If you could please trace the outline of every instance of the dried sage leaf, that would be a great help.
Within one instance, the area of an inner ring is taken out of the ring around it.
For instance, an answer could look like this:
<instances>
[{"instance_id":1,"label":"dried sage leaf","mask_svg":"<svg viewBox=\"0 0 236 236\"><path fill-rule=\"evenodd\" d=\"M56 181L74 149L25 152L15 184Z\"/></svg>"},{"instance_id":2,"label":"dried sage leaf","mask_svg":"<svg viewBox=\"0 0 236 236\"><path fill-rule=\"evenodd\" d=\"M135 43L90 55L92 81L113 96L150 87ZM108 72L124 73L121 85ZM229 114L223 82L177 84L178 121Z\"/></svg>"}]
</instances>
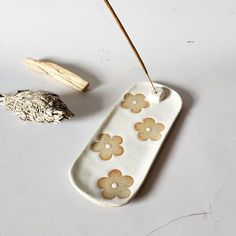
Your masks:
<instances>
[{"instance_id":1,"label":"dried sage leaf","mask_svg":"<svg viewBox=\"0 0 236 236\"><path fill-rule=\"evenodd\" d=\"M29 121L41 123L60 123L61 120L65 119L69 119L74 116L72 112L68 109L65 103L61 100L59 96L51 92L43 91L22 90L12 95L6 95L0 94L0 102L5 106L6 110L14 112L19 118L25 121Z\"/></svg>"}]
</instances>

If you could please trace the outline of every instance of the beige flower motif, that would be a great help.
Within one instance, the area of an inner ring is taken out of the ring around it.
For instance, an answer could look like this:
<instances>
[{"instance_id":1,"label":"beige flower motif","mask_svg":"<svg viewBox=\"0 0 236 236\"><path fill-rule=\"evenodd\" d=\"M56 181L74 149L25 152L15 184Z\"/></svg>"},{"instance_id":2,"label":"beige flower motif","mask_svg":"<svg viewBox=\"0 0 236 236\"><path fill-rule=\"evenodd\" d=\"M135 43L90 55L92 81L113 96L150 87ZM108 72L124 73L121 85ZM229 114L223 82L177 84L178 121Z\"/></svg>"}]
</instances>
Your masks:
<instances>
[{"instance_id":1,"label":"beige flower motif","mask_svg":"<svg viewBox=\"0 0 236 236\"><path fill-rule=\"evenodd\" d=\"M111 159L112 155L117 156L123 155L124 149L122 146L119 145L123 142L123 139L119 136L114 136L112 137L108 134L101 134L98 141L92 144L92 150L96 152L99 152L99 157L103 160L107 160Z\"/></svg>"},{"instance_id":2,"label":"beige flower motif","mask_svg":"<svg viewBox=\"0 0 236 236\"><path fill-rule=\"evenodd\" d=\"M132 177L130 176L122 176L122 174L120 170L114 169L115 170L111 170L108 174L108 177L104 177L100 178L97 182L98 187L103 190L102 192L102 196L107 199L112 199L116 197L116 196L121 199L127 198L130 196L131 192L129 189L129 187L133 185L134 181Z\"/></svg>"},{"instance_id":3,"label":"beige flower motif","mask_svg":"<svg viewBox=\"0 0 236 236\"><path fill-rule=\"evenodd\" d=\"M128 109L130 109L133 113L137 113L141 112L142 108L146 108L149 107L149 102L145 100L145 96L142 94L138 94L134 95L130 93L126 93L124 97L125 101L124 100L121 104L121 107Z\"/></svg>"},{"instance_id":4,"label":"beige flower motif","mask_svg":"<svg viewBox=\"0 0 236 236\"><path fill-rule=\"evenodd\" d=\"M139 130L138 137L141 141L145 141L149 139L156 141L160 139L161 138L161 134L160 132L164 130L165 126L161 123L156 123L154 119L150 118L147 118L142 121L144 122L139 122L135 124L135 128L138 132Z\"/></svg>"}]
</instances>

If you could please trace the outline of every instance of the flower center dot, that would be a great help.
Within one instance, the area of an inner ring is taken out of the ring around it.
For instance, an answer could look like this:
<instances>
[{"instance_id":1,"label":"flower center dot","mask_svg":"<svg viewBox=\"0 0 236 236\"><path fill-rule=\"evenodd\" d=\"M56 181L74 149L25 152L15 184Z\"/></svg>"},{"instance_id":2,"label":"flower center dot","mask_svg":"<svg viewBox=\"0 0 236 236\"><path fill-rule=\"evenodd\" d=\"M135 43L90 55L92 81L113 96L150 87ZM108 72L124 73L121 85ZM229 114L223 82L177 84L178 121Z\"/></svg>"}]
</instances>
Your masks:
<instances>
[{"instance_id":1,"label":"flower center dot","mask_svg":"<svg viewBox=\"0 0 236 236\"><path fill-rule=\"evenodd\" d=\"M149 128L148 126L145 130L148 132L152 131L151 130L150 126Z\"/></svg>"},{"instance_id":2,"label":"flower center dot","mask_svg":"<svg viewBox=\"0 0 236 236\"><path fill-rule=\"evenodd\" d=\"M106 149L110 149L111 148L111 144L106 144L105 147Z\"/></svg>"},{"instance_id":3,"label":"flower center dot","mask_svg":"<svg viewBox=\"0 0 236 236\"><path fill-rule=\"evenodd\" d=\"M119 186L118 185L117 183L112 183L112 185L111 185L113 189L115 189Z\"/></svg>"},{"instance_id":4,"label":"flower center dot","mask_svg":"<svg viewBox=\"0 0 236 236\"><path fill-rule=\"evenodd\" d=\"M132 103L135 105L137 104L137 101L134 100Z\"/></svg>"}]
</instances>

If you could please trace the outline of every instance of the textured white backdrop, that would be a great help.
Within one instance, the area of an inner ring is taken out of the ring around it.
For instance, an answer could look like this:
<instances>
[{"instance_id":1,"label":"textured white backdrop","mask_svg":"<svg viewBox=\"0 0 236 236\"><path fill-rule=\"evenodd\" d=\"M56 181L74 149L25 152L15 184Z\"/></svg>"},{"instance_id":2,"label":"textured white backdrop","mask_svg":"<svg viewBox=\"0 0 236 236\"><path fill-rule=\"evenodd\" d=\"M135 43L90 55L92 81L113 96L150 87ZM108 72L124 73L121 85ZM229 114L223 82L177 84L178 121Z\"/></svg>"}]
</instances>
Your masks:
<instances>
[{"instance_id":1,"label":"textured white backdrop","mask_svg":"<svg viewBox=\"0 0 236 236\"><path fill-rule=\"evenodd\" d=\"M187 236L236 235L236 192L235 188L236 168L236 124L236 92L236 2L232 0L165 0L134 0L124 1L112 0L111 2L137 46L154 80L172 87L178 91L184 100L184 108L138 196L129 205L116 209L106 209L92 204L79 195L69 182L68 173L70 167L112 105L129 86L136 82L147 80L145 75L102 0L39 1L25 0L0 0L0 92L11 93L19 89L44 89L60 94L76 116L73 120L57 125L41 125L21 122L13 114L0 110L0 236L61 236L68 235L115 236L174 235ZM62 64L91 82L93 88L88 93L78 94L72 89L29 70L22 65L22 59L27 56L40 59L47 58Z\"/></svg>"}]
</instances>

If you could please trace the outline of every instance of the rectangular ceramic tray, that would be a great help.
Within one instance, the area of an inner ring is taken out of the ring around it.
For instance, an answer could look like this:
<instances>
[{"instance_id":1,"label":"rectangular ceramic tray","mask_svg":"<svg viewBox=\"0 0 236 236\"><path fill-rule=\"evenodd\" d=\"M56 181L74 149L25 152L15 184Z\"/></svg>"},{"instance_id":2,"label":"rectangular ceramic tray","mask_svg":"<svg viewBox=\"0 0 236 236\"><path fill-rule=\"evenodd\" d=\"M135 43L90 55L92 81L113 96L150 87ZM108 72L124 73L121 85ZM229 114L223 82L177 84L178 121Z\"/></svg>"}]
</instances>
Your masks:
<instances>
[{"instance_id":1,"label":"rectangular ceramic tray","mask_svg":"<svg viewBox=\"0 0 236 236\"><path fill-rule=\"evenodd\" d=\"M160 84L155 83L158 94L153 93L150 83L146 82L142 82L134 85L122 96L105 119L72 167L70 174L71 181L77 190L85 197L89 200L99 205L110 207L114 207L123 205L129 202L132 197L136 194L142 184L170 129L181 109L182 103L180 96L172 89Z\"/></svg>"}]
</instances>

